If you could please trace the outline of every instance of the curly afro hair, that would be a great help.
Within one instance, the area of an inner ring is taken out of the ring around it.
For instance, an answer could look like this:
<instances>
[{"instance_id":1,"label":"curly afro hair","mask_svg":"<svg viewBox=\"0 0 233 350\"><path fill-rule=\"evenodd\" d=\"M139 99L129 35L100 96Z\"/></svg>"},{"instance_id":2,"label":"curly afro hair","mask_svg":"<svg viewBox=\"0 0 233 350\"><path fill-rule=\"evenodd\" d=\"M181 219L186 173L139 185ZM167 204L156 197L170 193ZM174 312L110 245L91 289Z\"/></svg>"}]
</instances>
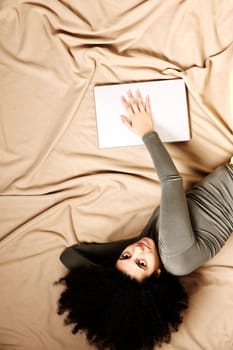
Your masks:
<instances>
[{"instance_id":1,"label":"curly afro hair","mask_svg":"<svg viewBox=\"0 0 233 350\"><path fill-rule=\"evenodd\" d=\"M154 345L160 345L164 342L170 341L172 331L177 331L182 319L181 312L187 308L187 295L177 277L174 276L163 270L159 278L153 275L142 282L136 281L115 268L97 265L92 267L84 266L70 272L56 283L64 285L65 288L60 297L58 304L58 315L66 313L65 324L75 324L72 331L74 334L80 331L84 331L90 344L95 345L98 349L125 350L153 349Z\"/></svg>"}]
</instances>

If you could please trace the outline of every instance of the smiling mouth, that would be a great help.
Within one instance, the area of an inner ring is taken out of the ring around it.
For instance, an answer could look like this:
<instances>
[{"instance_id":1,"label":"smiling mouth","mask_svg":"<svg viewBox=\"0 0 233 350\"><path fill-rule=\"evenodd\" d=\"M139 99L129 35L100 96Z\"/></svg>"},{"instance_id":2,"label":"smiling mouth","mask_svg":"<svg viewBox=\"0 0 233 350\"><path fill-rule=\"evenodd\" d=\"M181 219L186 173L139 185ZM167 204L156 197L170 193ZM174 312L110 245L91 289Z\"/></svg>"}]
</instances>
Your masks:
<instances>
[{"instance_id":1,"label":"smiling mouth","mask_svg":"<svg viewBox=\"0 0 233 350\"><path fill-rule=\"evenodd\" d=\"M150 247L148 243L144 240L141 240L137 243L143 245L148 248L150 249Z\"/></svg>"}]
</instances>

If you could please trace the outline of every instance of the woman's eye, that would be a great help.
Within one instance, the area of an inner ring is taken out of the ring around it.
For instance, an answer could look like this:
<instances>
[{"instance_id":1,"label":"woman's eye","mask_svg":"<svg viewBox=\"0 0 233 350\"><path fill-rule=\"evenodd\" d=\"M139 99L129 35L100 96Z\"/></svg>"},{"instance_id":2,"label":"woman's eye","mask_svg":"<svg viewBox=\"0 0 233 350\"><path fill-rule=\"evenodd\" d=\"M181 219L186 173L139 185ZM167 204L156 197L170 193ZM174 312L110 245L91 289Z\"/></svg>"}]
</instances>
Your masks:
<instances>
[{"instance_id":1,"label":"woman's eye","mask_svg":"<svg viewBox=\"0 0 233 350\"><path fill-rule=\"evenodd\" d=\"M125 253L121 255L120 258L122 260L129 259L130 257L128 253Z\"/></svg>"},{"instance_id":2,"label":"woman's eye","mask_svg":"<svg viewBox=\"0 0 233 350\"><path fill-rule=\"evenodd\" d=\"M144 268L146 268L146 264L144 260L139 260L138 263L139 267Z\"/></svg>"}]
</instances>

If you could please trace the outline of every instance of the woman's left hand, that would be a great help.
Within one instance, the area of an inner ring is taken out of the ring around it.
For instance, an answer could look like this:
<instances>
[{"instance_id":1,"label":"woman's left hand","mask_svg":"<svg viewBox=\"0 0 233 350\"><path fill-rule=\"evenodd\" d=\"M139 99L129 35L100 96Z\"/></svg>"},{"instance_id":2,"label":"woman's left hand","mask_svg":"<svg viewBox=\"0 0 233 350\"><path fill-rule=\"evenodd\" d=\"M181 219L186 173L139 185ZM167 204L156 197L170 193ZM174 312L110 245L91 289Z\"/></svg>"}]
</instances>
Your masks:
<instances>
[{"instance_id":1,"label":"woman's left hand","mask_svg":"<svg viewBox=\"0 0 233 350\"><path fill-rule=\"evenodd\" d=\"M129 103L124 97L120 98L129 117L128 119L125 115L121 115L121 119L124 125L131 131L142 138L146 134L154 130L153 122L150 107L149 96L146 97L146 101L144 104L141 94L138 89L136 93L136 98L133 97L131 90L129 90L127 94L128 95Z\"/></svg>"}]
</instances>

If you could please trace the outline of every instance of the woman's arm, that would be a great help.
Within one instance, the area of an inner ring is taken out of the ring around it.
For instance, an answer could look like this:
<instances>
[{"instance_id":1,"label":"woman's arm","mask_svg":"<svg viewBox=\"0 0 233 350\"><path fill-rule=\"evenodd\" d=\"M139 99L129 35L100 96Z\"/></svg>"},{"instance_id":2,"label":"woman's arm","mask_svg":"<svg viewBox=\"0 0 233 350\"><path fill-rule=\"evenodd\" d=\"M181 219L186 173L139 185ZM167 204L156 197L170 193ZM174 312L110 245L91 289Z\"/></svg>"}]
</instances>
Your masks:
<instances>
[{"instance_id":1,"label":"woman's arm","mask_svg":"<svg viewBox=\"0 0 233 350\"><path fill-rule=\"evenodd\" d=\"M161 185L160 215L159 218L159 248L160 256L165 267L170 272L177 275L182 275L190 272L198 266L194 267L190 249L195 245L195 237L190 220L187 202L183 186L182 178L178 172L172 160L156 132L152 132L143 136L144 143L150 154L158 175ZM196 247L194 254L196 257ZM189 256L185 253L189 251Z\"/></svg>"},{"instance_id":2,"label":"woman's arm","mask_svg":"<svg viewBox=\"0 0 233 350\"><path fill-rule=\"evenodd\" d=\"M179 259L185 251L187 251L195 244L195 237L192 228L186 199L183 187L182 179L177 170L171 158L156 132L154 130L148 98L144 107L139 90L137 93L137 99L134 99L131 92L128 93L129 103L123 97L122 101L126 110L131 119L131 123L123 116L123 121L129 130L141 137L150 154L157 172L161 185L161 198L159 224L159 249L161 258L166 269L175 274L185 274L188 267L188 261L186 265L183 259ZM182 261L182 267L181 265L178 261Z\"/></svg>"}]
</instances>

